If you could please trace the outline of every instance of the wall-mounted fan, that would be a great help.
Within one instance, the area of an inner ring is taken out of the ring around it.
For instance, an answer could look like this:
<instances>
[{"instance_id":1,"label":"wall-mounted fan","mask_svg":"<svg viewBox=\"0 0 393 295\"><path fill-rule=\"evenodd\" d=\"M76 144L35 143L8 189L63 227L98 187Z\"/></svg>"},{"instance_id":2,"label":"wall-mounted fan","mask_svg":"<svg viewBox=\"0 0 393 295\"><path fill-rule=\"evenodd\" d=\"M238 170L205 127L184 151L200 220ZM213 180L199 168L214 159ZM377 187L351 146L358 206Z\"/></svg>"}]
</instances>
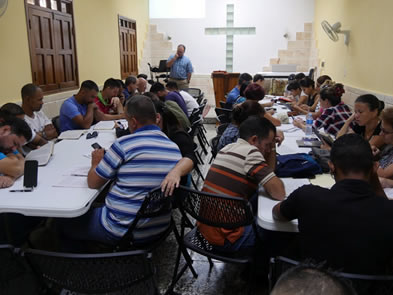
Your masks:
<instances>
[{"instance_id":1,"label":"wall-mounted fan","mask_svg":"<svg viewBox=\"0 0 393 295\"><path fill-rule=\"evenodd\" d=\"M343 34L344 36L344 41L345 45L348 45L349 41L350 31L348 30L341 30L341 23L339 22L334 23L336 24L331 25L325 20L321 22L322 27L331 40L335 41L335 42L339 40L339 38L337 34Z\"/></svg>"},{"instance_id":2,"label":"wall-mounted fan","mask_svg":"<svg viewBox=\"0 0 393 295\"><path fill-rule=\"evenodd\" d=\"M0 0L0 17L4 14L7 8L8 2L8 0Z\"/></svg>"}]
</instances>

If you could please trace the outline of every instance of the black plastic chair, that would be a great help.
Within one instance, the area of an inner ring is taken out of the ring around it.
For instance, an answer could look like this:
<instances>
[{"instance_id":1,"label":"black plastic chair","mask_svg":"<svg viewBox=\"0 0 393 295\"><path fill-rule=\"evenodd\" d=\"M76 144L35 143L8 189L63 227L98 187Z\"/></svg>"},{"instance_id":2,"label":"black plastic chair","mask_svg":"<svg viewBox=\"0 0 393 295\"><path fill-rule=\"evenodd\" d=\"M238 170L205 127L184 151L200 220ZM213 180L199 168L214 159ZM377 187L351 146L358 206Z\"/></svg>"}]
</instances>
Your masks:
<instances>
[{"instance_id":1,"label":"black plastic chair","mask_svg":"<svg viewBox=\"0 0 393 295\"><path fill-rule=\"evenodd\" d=\"M226 102L224 101L220 101L219 104L220 104L220 108L225 108L226 106Z\"/></svg>"},{"instance_id":2,"label":"black plastic chair","mask_svg":"<svg viewBox=\"0 0 393 295\"><path fill-rule=\"evenodd\" d=\"M203 101L204 93L200 90L202 89L196 88L189 88L184 90L186 91L197 100L198 104L201 104L202 99Z\"/></svg>"},{"instance_id":3,"label":"black plastic chair","mask_svg":"<svg viewBox=\"0 0 393 295\"><path fill-rule=\"evenodd\" d=\"M99 254L80 254L60 253L38 250L28 249L22 252L30 265L37 276L41 281L43 290L49 290L56 294L64 290L80 293L89 294L159 294L154 278L154 273L152 265L147 252L141 250L124 252Z\"/></svg>"},{"instance_id":4,"label":"black plastic chair","mask_svg":"<svg viewBox=\"0 0 393 295\"><path fill-rule=\"evenodd\" d=\"M346 281L357 291L358 295L389 295L393 294L393 275L369 275L339 272L332 271L333 275ZM269 274L269 287L271 291L278 279L284 272L297 265L301 262L280 256L270 259Z\"/></svg>"},{"instance_id":5,"label":"black plastic chair","mask_svg":"<svg viewBox=\"0 0 393 295\"><path fill-rule=\"evenodd\" d=\"M251 206L249 202L242 198L233 197L202 192L181 186L178 190L181 196L179 208L183 216L186 218L188 214L197 221L210 226L231 229L235 229L242 226L252 225L255 231L254 219ZM208 258L211 268L213 264L210 259L216 259L225 262L242 264L251 263L254 259L254 251L239 251L235 253L227 253L220 251L216 251L212 245L207 241L199 231L197 226L193 226L195 227L183 237L183 246ZM178 272L180 260L178 258L175 265L174 279L172 282L172 288L187 269L188 265L184 265L182 269Z\"/></svg>"},{"instance_id":6,"label":"black plastic chair","mask_svg":"<svg viewBox=\"0 0 393 295\"><path fill-rule=\"evenodd\" d=\"M212 156L209 162L210 163L212 163L213 159L215 159L216 156L218 152L218 147L219 141L221 137L221 135L219 135L215 136L215 137L211 139L211 145L210 143Z\"/></svg>"},{"instance_id":7,"label":"black plastic chair","mask_svg":"<svg viewBox=\"0 0 393 295\"><path fill-rule=\"evenodd\" d=\"M17 254L17 250L11 245L6 244L2 244L0 247L0 259L2 266L0 269L0 294L15 294L15 282L22 282L26 278L25 275L27 271L25 263L23 262Z\"/></svg>"},{"instance_id":8,"label":"black plastic chair","mask_svg":"<svg viewBox=\"0 0 393 295\"><path fill-rule=\"evenodd\" d=\"M60 116L56 116L52 118L52 123L56 130L58 135L61 133L60 130Z\"/></svg>"},{"instance_id":9,"label":"black plastic chair","mask_svg":"<svg viewBox=\"0 0 393 295\"><path fill-rule=\"evenodd\" d=\"M231 121L232 114L232 110L223 108L217 108L216 106L215 111L217 118L221 124L230 123Z\"/></svg>"},{"instance_id":10,"label":"black plastic chair","mask_svg":"<svg viewBox=\"0 0 393 295\"><path fill-rule=\"evenodd\" d=\"M149 62L148 64L150 72L151 79L148 81L150 85L154 83L154 79L156 79L156 82L160 82L159 79L165 79L162 81L167 82L168 82L170 68L169 68L166 66L167 60L160 60L159 65L158 67L153 67ZM165 74L160 74L160 73L164 73ZM154 77L153 75L154 72Z\"/></svg>"}]
</instances>

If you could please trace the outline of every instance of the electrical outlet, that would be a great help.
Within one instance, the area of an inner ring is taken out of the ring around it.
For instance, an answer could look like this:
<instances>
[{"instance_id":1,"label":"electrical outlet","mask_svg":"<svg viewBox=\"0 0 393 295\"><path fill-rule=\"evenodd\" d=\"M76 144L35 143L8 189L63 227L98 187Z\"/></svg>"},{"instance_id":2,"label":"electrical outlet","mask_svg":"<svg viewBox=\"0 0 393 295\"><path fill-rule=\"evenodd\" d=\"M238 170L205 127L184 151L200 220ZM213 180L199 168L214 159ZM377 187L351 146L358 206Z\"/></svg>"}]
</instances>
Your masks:
<instances>
[{"instance_id":1,"label":"electrical outlet","mask_svg":"<svg viewBox=\"0 0 393 295\"><path fill-rule=\"evenodd\" d=\"M325 66L325 61L322 61L321 64L321 68L324 68Z\"/></svg>"}]
</instances>

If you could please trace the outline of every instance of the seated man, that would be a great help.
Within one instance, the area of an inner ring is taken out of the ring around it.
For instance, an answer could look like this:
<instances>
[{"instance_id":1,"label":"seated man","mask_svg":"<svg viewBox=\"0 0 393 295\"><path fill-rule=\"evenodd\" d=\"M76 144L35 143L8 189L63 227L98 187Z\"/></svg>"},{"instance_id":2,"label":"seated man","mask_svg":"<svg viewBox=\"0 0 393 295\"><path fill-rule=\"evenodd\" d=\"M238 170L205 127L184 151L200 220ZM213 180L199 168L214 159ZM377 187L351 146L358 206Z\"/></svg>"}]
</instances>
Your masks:
<instances>
[{"instance_id":1,"label":"seated man","mask_svg":"<svg viewBox=\"0 0 393 295\"><path fill-rule=\"evenodd\" d=\"M35 149L40 147L46 144L47 140L38 134L29 126L31 130L31 138L28 138L25 144L21 147L21 150L25 156L27 154L33 149ZM18 105L14 103L5 103L0 109L0 111L2 114L11 118L18 118L24 120L25 120L25 113L21 106Z\"/></svg>"},{"instance_id":2,"label":"seated man","mask_svg":"<svg viewBox=\"0 0 393 295\"><path fill-rule=\"evenodd\" d=\"M252 81L252 77L251 75L247 73L244 73L239 76L238 85L237 85L227 94L226 105L225 107L228 109L232 109L233 105L238 97L240 96L240 89L243 84L243 83Z\"/></svg>"},{"instance_id":3,"label":"seated man","mask_svg":"<svg viewBox=\"0 0 393 295\"><path fill-rule=\"evenodd\" d=\"M210 193L222 194L236 197L240 197L248 200L258 193L258 186L263 186L264 190L272 197L278 200L282 200L285 196L285 191L283 183L274 173L276 164L275 137L276 130L274 125L267 119L256 116L251 116L241 124L239 129L240 137L237 142L225 146L217 155L205 179L203 190ZM251 225L246 227L241 227L234 230L230 230L208 226L203 224L199 224L199 230L208 241L218 249L230 252L253 247L255 242L255 236Z\"/></svg>"},{"instance_id":4,"label":"seated man","mask_svg":"<svg viewBox=\"0 0 393 295\"><path fill-rule=\"evenodd\" d=\"M341 137L335 141L331 150L329 166L337 184L330 189L312 185L307 185L297 189L285 200L277 204L273 209L273 217L279 220L289 220L298 219L300 235L300 246L303 258L311 258L317 261L327 261L327 266L347 272L368 274L372 275L384 273L393 256L393 203L387 199L376 176L377 164L373 162L372 150L368 142L360 136L355 134L349 134Z\"/></svg>"},{"instance_id":5,"label":"seated man","mask_svg":"<svg viewBox=\"0 0 393 295\"><path fill-rule=\"evenodd\" d=\"M182 97L186 105L187 109L187 115L189 118L194 109L198 109L199 108L199 104L197 103L196 99L187 92L183 90L179 91L177 83L173 82L168 82L166 85L167 90L171 92L175 92L179 93Z\"/></svg>"},{"instance_id":6,"label":"seated man","mask_svg":"<svg viewBox=\"0 0 393 295\"><path fill-rule=\"evenodd\" d=\"M188 117L187 109L185 101L179 93L174 91L169 92L169 91L165 89L164 85L158 82L157 82L152 85L150 92L152 92L156 94L161 100L166 101L173 101L177 103L187 117Z\"/></svg>"},{"instance_id":7,"label":"seated man","mask_svg":"<svg viewBox=\"0 0 393 295\"><path fill-rule=\"evenodd\" d=\"M43 104L43 93L41 89L37 86L33 84L27 84L21 89L22 101L22 108L25 114L24 119L28 124L33 131L44 139L49 140L57 138L58 134L53 124L41 109Z\"/></svg>"},{"instance_id":8,"label":"seated man","mask_svg":"<svg viewBox=\"0 0 393 295\"><path fill-rule=\"evenodd\" d=\"M17 149L24 145L29 138L31 138L32 134L31 130L27 123L21 119L17 118L11 118L7 116L1 115L0 130L0 188L3 188L12 186L16 178L20 177L24 171L24 157L18 153Z\"/></svg>"},{"instance_id":9,"label":"seated man","mask_svg":"<svg viewBox=\"0 0 393 295\"><path fill-rule=\"evenodd\" d=\"M95 120L97 122L108 120L114 120L113 115L109 115L105 114L98 109L98 107L94 101L97 96L99 89L96 83L90 80L85 80L81 85L81 87L78 93L64 101L60 109L60 127L61 133L68 130L83 129L89 129Z\"/></svg>"},{"instance_id":10,"label":"seated man","mask_svg":"<svg viewBox=\"0 0 393 295\"><path fill-rule=\"evenodd\" d=\"M115 141L105 155L103 149L99 149L92 152L92 165L88 174L87 182L89 187L95 189L102 187L109 180L115 180L107 195L103 207L91 209L87 214L72 220L61 220L61 230L64 235L75 240L94 240L109 244L115 244L125 233L135 217L145 197L150 190L159 186L167 174L182 157L176 144L169 140L156 124L157 116L153 103L149 98L139 95L134 95L126 105L126 117L131 134L122 137ZM138 243L144 243L157 238L169 225L171 213L165 215L140 221L134 233L134 241Z\"/></svg>"},{"instance_id":11,"label":"seated man","mask_svg":"<svg viewBox=\"0 0 393 295\"><path fill-rule=\"evenodd\" d=\"M151 92L146 92L144 95L149 97L154 100L157 99L162 101L165 102L165 106L173 113L180 124L184 131L188 131L191 126L190 122L187 116L186 115L175 101L168 100L164 101L164 99L160 99L155 93Z\"/></svg>"},{"instance_id":12,"label":"seated man","mask_svg":"<svg viewBox=\"0 0 393 295\"><path fill-rule=\"evenodd\" d=\"M117 97L119 90L121 86L118 81L112 78L108 78L104 83L103 90L98 93L96 99L95 97L95 102L101 112L106 115L104 120L114 120L124 118L124 109L119 97Z\"/></svg>"},{"instance_id":13,"label":"seated man","mask_svg":"<svg viewBox=\"0 0 393 295\"><path fill-rule=\"evenodd\" d=\"M147 84L147 80L141 77L140 76L137 80L137 90L138 94L144 94L146 92Z\"/></svg>"},{"instance_id":14,"label":"seated man","mask_svg":"<svg viewBox=\"0 0 393 295\"><path fill-rule=\"evenodd\" d=\"M135 92L137 88L137 78L134 77L136 76L130 76L126 78L125 83L125 87L124 92L123 90L124 96L126 101L135 94Z\"/></svg>"},{"instance_id":15,"label":"seated man","mask_svg":"<svg viewBox=\"0 0 393 295\"><path fill-rule=\"evenodd\" d=\"M255 83L261 86L262 87L264 87L264 76L261 74L255 74L253 78L253 83Z\"/></svg>"}]
</instances>

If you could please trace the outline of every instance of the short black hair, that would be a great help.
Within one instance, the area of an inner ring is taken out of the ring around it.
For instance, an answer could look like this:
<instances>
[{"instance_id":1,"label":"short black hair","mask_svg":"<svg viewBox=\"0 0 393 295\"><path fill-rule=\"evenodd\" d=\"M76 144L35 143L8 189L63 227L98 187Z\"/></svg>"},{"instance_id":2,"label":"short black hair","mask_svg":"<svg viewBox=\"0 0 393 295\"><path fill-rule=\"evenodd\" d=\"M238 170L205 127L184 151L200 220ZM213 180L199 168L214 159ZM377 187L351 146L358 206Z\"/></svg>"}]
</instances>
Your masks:
<instances>
[{"instance_id":1,"label":"short black hair","mask_svg":"<svg viewBox=\"0 0 393 295\"><path fill-rule=\"evenodd\" d=\"M336 168L340 169L344 174L352 173L362 173L367 176L373 168L373 156L371 148L369 142L361 136L357 134L347 134L338 138L333 144L330 155L330 159Z\"/></svg>"},{"instance_id":2,"label":"short black hair","mask_svg":"<svg viewBox=\"0 0 393 295\"><path fill-rule=\"evenodd\" d=\"M183 47L184 51L186 51L186 46L182 44L180 44L176 47Z\"/></svg>"},{"instance_id":3,"label":"short black hair","mask_svg":"<svg viewBox=\"0 0 393 295\"><path fill-rule=\"evenodd\" d=\"M174 89L178 90L178 86L176 82L171 81L167 83L166 86L167 88Z\"/></svg>"},{"instance_id":4,"label":"short black hair","mask_svg":"<svg viewBox=\"0 0 393 295\"><path fill-rule=\"evenodd\" d=\"M314 88L315 87L315 83L311 78L307 77L306 77L301 80L300 81L300 86L303 87L307 88L310 87Z\"/></svg>"},{"instance_id":5,"label":"short black hair","mask_svg":"<svg viewBox=\"0 0 393 295\"><path fill-rule=\"evenodd\" d=\"M24 85L21 90L21 94L22 100L27 98L33 96L39 87L31 83Z\"/></svg>"},{"instance_id":6,"label":"short black hair","mask_svg":"<svg viewBox=\"0 0 393 295\"><path fill-rule=\"evenodd\" d=\"M240 96L245 97L244 94L244 93L246 89L251 83L251 81L246 81L241 84L239 92Z\"/></svg>"},{"instance_id":7,"label":"short black hair","mask_svg":"<svg viewBox=\"0 0 393 295\"><path fill-rule=\"evenodd\" d=\"M264 76L261 74L256 74L255 76L254 74L253 81L254 83L260 80L264 81Z\"/></svg>"},{"instance_id":8,"label":"short black hair","mask_svg":"<svg viewBox=\"0 0 393 295\"><path fill-rule=\"evenodd\" d=\"M299 81L305 78L307 76L303 73L297 73L299 74L295 74L295 80L298 80Z\"/></svg>"},{"instance_id":9,"label":"short black hair","mask_svg":"<svg viewBox=\"0 0 393 295\"><path fill-rule=\"evenodd\" d=\"M136 84L137 80L138 79L134 76L128 76L125 80L125 85L128 86L131 84Z\"/></svg>"},{"instance_id":10,"label":"short black hair","mask_svg":"<svg viewBox=\"0 0 393 295\"><path fill-rule=\"evenodd\" d=\"M82 82L80 89L85 89L90 91L91 90L96 90L94 91L99 92L99 88L95 82L91 80L84 80L86 81Z\"/></svg>"},{"instance_id":11,"label":"short black hair","mask_svg":"<svg viewBox=\"0 0 393 295\"><path fill-rule=\"evenodd\" d=\"M24 115L25 113L22 107L19 105L15 103L5 103L0 109L0 110L4 115L14 117L20 115Z\"/></svg>"},{"instance_id":12,"label":"short black hair","mask_svg":"<svg viewBox=\"0 0 393 295\"><path fill-rule=\"evenodd\" d=\"M31 139L32 135L32 131L28 124L22 119L15 117L10 116L3 113L0 113L0 127L5 126L10 126L11 130L11 133L16 135L18 136L22 136L28 141Z\"/></svg>"},{"instance_id":13,"label":"short black hair","mask_svg":"<svg viewBox=\"0 0 393 295\"><path fill-rule=\"evenodd\" d=\"M119 86L121 87L119 88L125 88L125 85L123 81L119 79L116 79L116 81L117 81Z\"/></svg>"},{"instance_id":14,"label":"short black hair","mask_svg":"<svg viewBox=\"0 0 393 295\"><path fill-rule=\"evenodd\" d=\"M270 131L273 131L274 135L276 133L276 129L272 122L269 120L263 117L257 116L251 116L242 122L239 128L239 134L241 139L247 140L252 136L256 135L260 140L267 138L269 135Z\"/></svg>"},{"instance_id":15,"label":"short black hair","mask_svg":"<svg viewBox=\"0 0 393 295\"><path fill-rule=\"evenodd\" d=\"M116 79L112 78L108 78L110 79L107 79L104 83L103 89L110 88L119 88L121 87Z\"/></svg>"},{"instance_id":16,"label":"short black hair","mask_svg":"<svg viewBox=\"0 0 393 295\"><path fill-rule=\"evenodd\" d=\"M154 105L152 101L149 97L142 95L135 95L130 98L126 104L126 112L129 117L135 118L138 122L142 124L155 123L156 121L156 110Z\"/></svg>"},{"instance_id":17,"label":"short black hair","mask_svg":"<svg viewBox=\"0 0 393 295\"><path fill-rule=\"evenodd\" d=\"M308 294L331 295L355 295L357 294L350 283L339 277L334 273L324 269L321 265L317 265L306 262L298 265L289 269L281 275L273 289L270 295L287 294Z\"/></svg>"},{"instance_id":18,"label":"short black hair","mask_svg":"<svg viewBox=\"0 0 393 295\"><path fill-rule=\"evenodd\" d=\"M137 78L142 78L146 80L147 80L148 76L145 74L139 74L138 73Z\"/></svg>"},{"instance_id":19,"label":"short black hair","mask_svg":"<svg viewBox=\"0 0 393 295\"><path fill-rule=\"evenodd\" d=\"M242 85L244 82L248 82L252 81L252 76L250 74L246 73L242 73L239 77L238 81L238 85Z\"/></svg>"},{"instance_id":20,"label":"short black hair","mask_svg":"<svg viewBox=\"0 0 393 295\"><path fill-rule=\"evenodd\" d=\"M157 93L160 91L164 91L165 89L164 85L161 83L157 82L153 84L150 89L150 92Z\"/></svg>"},{"instance_id":21,"label":"short black hair","mask_svg":"<svg viewBox=\"0 0 393 295\"><path fill-rule=\"evenodd\" d=\"M289 83L287 87L288 92L289 91L294 90L301 89L300 85L297 81L293 81Z\"/></svg>"},{"instance_id":22,"label":"short black hair","mask_svg":"<svg viewBox=\"0 0 393 295\"><path fill-rule=\"evenodd\" d=\"M370 111L378 110L378 116L380 113L384 108L384 102L379 100L375 95L369 94L365 94L360 96L355 100L355 103L362 103L367 104Z\"/></svg>"}]
</instances>

